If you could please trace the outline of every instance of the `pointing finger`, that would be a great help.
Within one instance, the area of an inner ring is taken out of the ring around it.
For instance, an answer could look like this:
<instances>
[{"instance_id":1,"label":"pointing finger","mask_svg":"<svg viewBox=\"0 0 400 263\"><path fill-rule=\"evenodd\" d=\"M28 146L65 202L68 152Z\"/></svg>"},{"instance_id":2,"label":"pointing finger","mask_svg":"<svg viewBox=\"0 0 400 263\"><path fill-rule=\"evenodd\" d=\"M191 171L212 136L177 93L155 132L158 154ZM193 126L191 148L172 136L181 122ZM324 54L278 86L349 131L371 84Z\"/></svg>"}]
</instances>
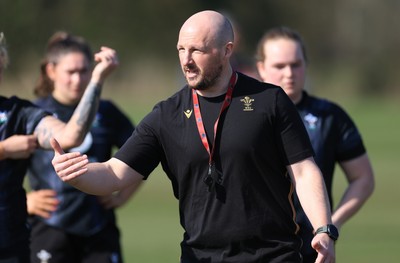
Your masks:
<instances>
[{"instance_id":1,"label":"pointing finger","mask_svg":"<svg viewBox=\"0 0 400 263\"><path fill-rule=\"evenodd\" d=\"M65 153L62 149L60 145L56 139L55 138L51 138L50 141L50 143L55 153L55 155L60 155Z\"/></svg>"}]
</instances>

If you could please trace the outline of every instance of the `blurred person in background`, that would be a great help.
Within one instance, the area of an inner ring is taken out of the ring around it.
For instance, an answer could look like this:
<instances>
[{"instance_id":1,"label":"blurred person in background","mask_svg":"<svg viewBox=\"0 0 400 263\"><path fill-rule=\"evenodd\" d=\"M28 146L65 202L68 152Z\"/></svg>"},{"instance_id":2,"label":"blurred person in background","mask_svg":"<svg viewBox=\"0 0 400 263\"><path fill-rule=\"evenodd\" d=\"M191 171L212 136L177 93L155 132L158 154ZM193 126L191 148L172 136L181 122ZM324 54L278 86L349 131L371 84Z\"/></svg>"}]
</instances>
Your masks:
<instances>
[{"instance_id":1,"label":"blurred person in background","mask_svg":"<svg viewBox=\"0 0 400 263\"><path fill-rule=\"evenodd\" d=\"M370 162L359 131L350 117L342 108L333 102L310 95L305 90L307 58L304 42L299 34L291 28L283 27L277 27L271 29L264 34L258 44L256 55L258 73L264 82L280 86L285 91L297 108L309 135L315 154L315 160L323 174L331 205L333 204L332 195L332 187L335 164L339 164L348 182L347 188L332 215L332 223L339 228L355 214L372 194L374 187L374 177L372 167ZM305 263L315 262L317 254L311 246L314 231L298 200L296 198L297 220L301 228L300 232L304 242L302 249Z\"/></svg>"},{"instance_id":2,"label":"blurred person in background","mask_svg":"<svg viewBox=\"0 0 400 263\"><path fill-rule=\"evenodd\" d=\"M179 201L180 222L185 232L181 244L181 263L220 262L301 262L301 240L297 232L291 195L295 186L303 205L315 228L331 226L332 230L329 202L321 173L312 157L313 152L306 130L293 104L280 87L264 83L233 70L230 61L234 46L234 33L230 21L218 12L207 10L195 14L186 20L180 30L177 46L181 67L187 83L180 91L155 106L152 112L145 117L136 128L133 134L114 156L106 162L90 162L88 157L77 152L64 153L55 140L51 141L56 152L52 162L56 172L62 180L88 193L101 195L110 193L146 179L160 163L171 181L174 194ZM339 233L328 233L323 230L314 237L313 244L319 255L318 262L334 262L334 241Z\"/></svg>"},{"instance_id":3,"label":"blurred person in background","mask_svg":"<svg viewBox=\"0 0 400 263\"><path fill-rule=\"evenodd\" d=\"M31 240L31 261L40 263L46 261L57 263L67 262L82 263L122 263L120 235L115 216L114 208L119 207L127 201L138 185L131 186L113 194L100 197L84 193L60 180L54 170L51 161L54 156L54 151L36 150L31 157L28 176L32 191L27 194L28 211L31 216L30 222L32 227ZM72 35L66 32L57 32L49 38L46 48L45 54L40 67L40 76L34 92L38 99L34 102L43 109L54 114L59 119L65 122L69 120L82 97L86 87L90 81L93 56L89 44L81 37ZM92 125L82 145L69 150L87 154L90 160L96 162L102 162L107 160L112 156L113 147L120 147L133 132L134 127L128 117L117 108L114 103L108 100L100 100L99 107Z\"/></svg>"},{"instance_id":4,"label":"blurred person in background","mask_svg":"<svg viewBox=\"0 0 400 263\"><path fill-rule=\"evenodd\" d=\"M8 59L8 54L7 50L5 37L3 32L0 32L0 84L1 82L3 77L3 73L4 69L8 66L8 62L9 58Z\"/></svg>"},{"instance_id":5,"label":"blurred person in background","mask_svg":"<svg viewBox=\"0 0 400 263\"><path fill-rule=\"evenodd\" d=\"M36 148L50 149L49 139L53 137L58 138L63 148L67 149L78 146L82 143L95 115L98 105L103 83L107 77L114 69L117 63L114 50L104 48L94 56L98 63L94 69L90 80L81 101L69 121L65 123L54 117L44 110L27 101L14 96L7 98L0 95L0 262L26 263L30 261L29 243L30 231L27 221L27 211L26 194L23 186L23 182L29 163L29 157ZM4 36L1 32L0 37L0 80L4 69L8 63L8 55Z\"/></svg>"}]
</instances>

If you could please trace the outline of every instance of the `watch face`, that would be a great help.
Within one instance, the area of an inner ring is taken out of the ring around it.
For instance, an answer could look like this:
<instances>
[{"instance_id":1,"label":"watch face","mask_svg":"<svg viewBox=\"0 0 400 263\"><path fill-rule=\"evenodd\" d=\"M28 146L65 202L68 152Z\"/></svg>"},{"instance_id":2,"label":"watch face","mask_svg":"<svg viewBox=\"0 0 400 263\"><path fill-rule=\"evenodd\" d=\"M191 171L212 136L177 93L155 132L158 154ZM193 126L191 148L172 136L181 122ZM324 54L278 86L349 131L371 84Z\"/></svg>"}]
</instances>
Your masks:
<instances>
[{"instance_id":1,"label":"watch face","mask_svg":"<svg viewBox=\"0 0 400 263\"><path fill-rule=\"evenodd\" d=\"M332 224L328 224L328 225L323 226L317 229L315 233L316 234L320 233L324 233L328 234L329 237L335 241L338 239L339 235L338 229L333 225Z\"/></svg>"},{"instance_id":2,"label":"watch face","mask_svg":"<svg viewBox=\"0 0 400 263\"><path fill-rule=\"evenodd\" d=\"M326 226L328 227L328 232L329 236L330 236L335 240L337 239L339 235L338 230L334 225L330 225Z\"/></svg>"}]
</instances>

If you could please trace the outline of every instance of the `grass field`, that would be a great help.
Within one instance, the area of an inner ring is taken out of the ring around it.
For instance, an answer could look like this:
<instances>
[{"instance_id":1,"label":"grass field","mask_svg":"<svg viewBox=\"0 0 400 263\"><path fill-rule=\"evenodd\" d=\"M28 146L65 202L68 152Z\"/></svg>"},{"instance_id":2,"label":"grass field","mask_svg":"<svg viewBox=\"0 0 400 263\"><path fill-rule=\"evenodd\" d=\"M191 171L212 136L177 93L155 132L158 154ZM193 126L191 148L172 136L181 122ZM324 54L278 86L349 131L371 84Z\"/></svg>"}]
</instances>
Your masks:
<instances>
[{"instance_id":1,"label":"grass field","mask_svg":"<svg viewBox=\"0 0 400 263\"><path fill-rule=\"evenodd\" d=\"M361 211L342 228L340 239L337 243L337 262L358 262L362 263L389 262L397 262L400 257L400 207L397 203L400 199L400 179L397 174L397 166L400 160L399 156L400 139L398 135L400 128L400 107L397 103L386 100L363 99L358 102L351 100L340 102L352 116L361 131L373 165L376 177L376 188L374 194ZM179 243L182 237L182 230L179 224L177 201L174 199L169 181L159 167L151 176L132 200L118 211L119 221L122 232L124 252L126 262L167 263L178 262L180 250ZM344 191L345 181L344 177L338 170L335 177L334 190L336 199ZM136 108L126 108L136 121L140 120L144 111L143 107Z\"/></svg>"}]
</instances>

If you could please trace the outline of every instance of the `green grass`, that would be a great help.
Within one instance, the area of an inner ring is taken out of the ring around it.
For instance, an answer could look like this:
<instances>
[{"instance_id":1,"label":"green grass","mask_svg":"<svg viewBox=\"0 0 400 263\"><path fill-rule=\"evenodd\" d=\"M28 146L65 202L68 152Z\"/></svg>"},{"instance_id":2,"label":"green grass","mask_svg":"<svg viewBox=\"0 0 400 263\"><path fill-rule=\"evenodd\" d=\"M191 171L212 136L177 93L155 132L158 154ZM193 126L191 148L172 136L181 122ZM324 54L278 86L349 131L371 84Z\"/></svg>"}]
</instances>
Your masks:
<instances>
[{"instance_id":1,"label":"green grass","mask_svg":"<svg viewBox=\"0 0 400 263\"><path fill-rule=\"evenodd\" d=\"M179 262L180 248L179 244L182 238L183 232L179 224L178 207L177 201L173 196L171 186L167 178L158 167L153 173L134 198L125 206L118 210L118 218L122 234L123 241L123 251L127 262Z\"/></svg>"},{"instance_id":2,"label":"green grass","mask_svg":"<svg viewBox=\"0 0 400 263\"><path fill-rule=\"evenodd\" d=\"M397 166L400 160L399 156L400 140L398 135L400 128L400 108L396 102L364 99L364 100L340 102L352 116L361 131L373 165L376 177L376 188L373 195L360 212L342 228L340 240L336 244L338 262L395 262L400 255L400 208L398 204L400 197L400 179ZM166 263L179 262L180 244L183 232L179 224L177 201L173 196L170 183L160 168L157 168L133 199L118 211L118 217L123 239L123 248L126 262ZM334 183L334 194L337 201L345 186L345 180L338 168ZM143 107L137 105L137 109L125 107L137 123L144 115ZM134 111L141 112L135 116ZM147 109L152 108L148 104Z\"/></svg>"}]
</instances>

